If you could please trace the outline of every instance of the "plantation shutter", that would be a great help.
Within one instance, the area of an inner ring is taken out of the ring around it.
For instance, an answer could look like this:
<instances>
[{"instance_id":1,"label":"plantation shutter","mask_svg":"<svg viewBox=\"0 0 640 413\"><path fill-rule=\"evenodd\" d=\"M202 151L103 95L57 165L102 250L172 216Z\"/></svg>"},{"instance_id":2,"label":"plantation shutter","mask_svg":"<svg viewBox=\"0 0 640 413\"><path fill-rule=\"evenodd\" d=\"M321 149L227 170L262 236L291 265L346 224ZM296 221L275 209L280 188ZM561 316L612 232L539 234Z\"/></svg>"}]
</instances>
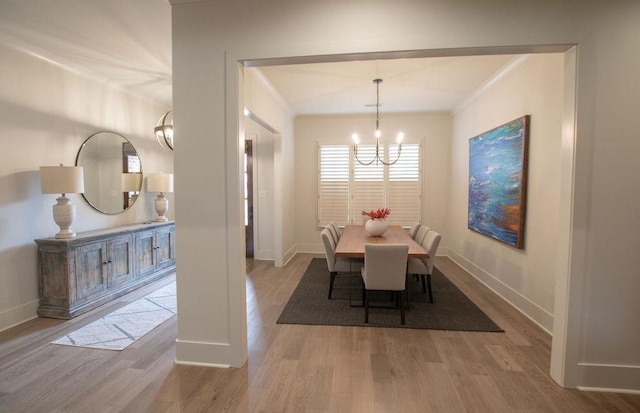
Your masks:
<instances>
[{"instance_id":1,"label":"plantation shutter","mask_svg":"<svg viewBox=\"0 0 640 413\"><path fill-rule=\"evenodd\" d=\"M317 215L318 227L325 227L329 222L334 222L338 225L344 225L348 223L349 217L349 165L350 161L349 157L350 149L349 145L321 145L319 148L319 160L317 205L318 217Z\"/></svg>"},{"instance_id":2,"label":"plantation shutter","mask_svg":"<svg viewBox=\"0 0 640 413\"><path fill-rule=\"evenodd\" d=\"M384 167L380 162L377 166L375 162L370 165L362 165L354 159L353 176L352 201L352 208L351 215L352 223L362 223L361 211L365 211L376 210L385 206ZM375 145L361 145L358 145L358 158L364 162L367 162L375 157Z\"/></svg>"},{"instance_id":3,"label":"plantation shutter","mask_svg":"<svg viewBox=\"0 0 640 413\"><path fill-rule=\"evenodd\" d=\"M421 222L421 215L422 207L421 192L420 144L403 144L399 160L393 165L389 166L389 170L387 194L387 207L392 211L388 219L390 224L406 226L410 226L416 222ZM398 145L389 145L389 159L393 160L397 158Z\"/></svg>"},{"instance_id":4,"label":"plantation shutter","mask_svg":"<svg viewBox=\"0 0 640 413\"><path fill-rule=\"evenodd\" d=\"M391 213L388 219L390 224L408 227L422 220L422 149L419 143L403 143L400 159L393 165L389 166L374 162L369 165L362 165L355 159L350 145L318 144L317 222L319 228L324 227L331 221L340 226L350 223L363 223L362 211L368 211L386 207L390 209ZM366 163L374 159L376 146L360 144L358 148L358 158ZM398 145L380 146L381 151L389 151L385 159L396 160Z\"/></svg>"}]
</instances>

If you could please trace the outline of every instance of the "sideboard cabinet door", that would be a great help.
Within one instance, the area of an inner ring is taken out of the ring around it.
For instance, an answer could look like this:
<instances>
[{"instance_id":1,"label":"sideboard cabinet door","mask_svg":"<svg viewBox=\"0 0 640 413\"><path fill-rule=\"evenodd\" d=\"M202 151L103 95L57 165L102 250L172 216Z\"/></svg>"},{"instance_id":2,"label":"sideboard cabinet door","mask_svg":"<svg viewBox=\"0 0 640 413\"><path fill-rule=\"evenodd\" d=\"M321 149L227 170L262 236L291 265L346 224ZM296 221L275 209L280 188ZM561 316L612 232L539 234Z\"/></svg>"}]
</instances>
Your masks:
<instances>
[{"instance_id":1,"label":"sideboard cabinet door","mask_svg":"<svg viewBox=\"0 0 640 413\"><path fill-rule=\"evenodd\" d=\"M156 248L157 268L160 269L175 265L175 232L174 227L163 227L156 230Z\"/></svg>"},{"instance_id":2,"label":"sideboard cabinet door","mask_svg":"<svg viewBox=\"0 0 640 413\"><path fill-rule=\"evenodd\" d=\"M140 232L136 235L136 249L137 277L144 276L155 271L170 267L175 265L175 231L174 226L166 226L151 230Z\"/></svg>"},{"instance_id":3,"label":"sideboard cabinet door","mask_svg":"<svg viewBox=\"0 0 640 413\"><path fill-rule=\"evenodd\" d=\"M155 231L151 230L147 231L142 231L136 234L136 265L137 269L136 272L138 277L144 276L156 270L155 248Z\"/></svg>"},{"instance_id":4,"label":"sideboard cabinet door","mask_svg":"<svg viewBox=\"0 0 640 413\"><path fill-rule=\"evenodd\" d=\"M75 248L75 290L75 297L72 296L72 304L76 305L93 299L97 296L103 294L107 287L106 269L108 264L107 259L107 251L106 242L96 242Z\"/></svg>"},{"instance_id":5,"label":"sideboard cabinet door","mask_svg":"<svg viewBox=\"0 0 640 413\"><path fill-rule=\"evenodd\" d=\"M134 278L133 260L134 248L132 235L126 235L113 238L107 242L107 266L108 288L113 289L130 283Z\"/></svg>"}]
</instances>

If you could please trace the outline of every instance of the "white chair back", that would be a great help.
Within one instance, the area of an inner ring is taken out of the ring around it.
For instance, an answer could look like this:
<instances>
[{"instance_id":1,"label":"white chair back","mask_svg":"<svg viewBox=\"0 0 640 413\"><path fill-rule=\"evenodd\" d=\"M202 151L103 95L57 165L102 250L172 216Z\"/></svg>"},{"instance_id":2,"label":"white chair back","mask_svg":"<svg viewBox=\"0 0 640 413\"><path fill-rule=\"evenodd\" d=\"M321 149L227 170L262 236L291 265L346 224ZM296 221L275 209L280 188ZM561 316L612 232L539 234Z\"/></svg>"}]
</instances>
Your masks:
<instances>
[{"instance_id":1,"label":"white chair back","mask_svg":"<svg viewBox=\"0 0 640 413\"><path fill-rule=\"evenodd\" d=\"M409 247L405 244L365 244L365 264L362 273L366 290L373 290L401 291L405 290L406 282L406 275L408 252Z\"/></svg>"},{"instance_id":2,"label":"white chair back","mask_svg":"<svg viewBox=\"0 0 640 413\"><path fill-rule=\"evenodd\" d=\"M424 225L421 225L418 229L416 235L414 239L418 244L422 244L423 241L427 233L429 232L430 228Z\"/></svg>"},{"instance_id":3,"label":"white chair back","mask_svg":"<svg viewBox=\"0 0 640 413\"><path fill-rule=\"evenodd\" d=\"M429 259L426 260L427 270L427 274L432 274L434 262L435 257L439 243L441 239L441 234L434 230L430 230L426 235L423 241L422 245L429 255Z\"/></svg>"},{"instance_id":4,"label":"white chair back","mask_svg":"<svg viewBox=\"0 0 640 413\"><path fill-rule=\"evenodd\" d=\"M323 242L327 264L329 271L331 272L335 271L334 267L335 261L335 248L336 244L334 242L333 237L329 229L326 228L321 231L321 237Z\"/></svg>"},{"instance_id":5,"label":"white chair back","mask_svg":"<svg viewBox=\"0 0 640 413\"><path fill-rule=\"evenodd\" d=\"M417 234L418 229L422 226L421 225L419 222L416 222L410 229L408 233L411 238L415 240L415 238Z\"/></svg>"},{"instance_id":6,"label":"white chair back","mask_svg":"<svg viewBox=\"0 0 640 413\"><path fill-rule=\"evenodd\" d=\"M337 244L340 238L340 234L337 227L334 222L331 222L325 227L330 231L332 236L333 236L334 242L337 246Z\"/></svg>"}]
</instances>

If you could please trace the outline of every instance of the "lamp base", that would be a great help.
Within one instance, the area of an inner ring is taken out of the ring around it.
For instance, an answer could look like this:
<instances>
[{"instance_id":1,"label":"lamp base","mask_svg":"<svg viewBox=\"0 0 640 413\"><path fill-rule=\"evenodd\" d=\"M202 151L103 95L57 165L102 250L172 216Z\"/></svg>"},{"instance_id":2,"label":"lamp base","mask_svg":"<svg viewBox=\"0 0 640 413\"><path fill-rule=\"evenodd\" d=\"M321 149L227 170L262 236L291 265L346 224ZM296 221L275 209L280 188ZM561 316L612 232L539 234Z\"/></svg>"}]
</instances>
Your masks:
<instances>
[{"instance_id":1,"label":"lamp base","mask_svg":"<svg viewBox=\"0 0 640 413\"><path fill-rule=\"evenodd\" d=\"M76 216L76 207L72 204L70 199L63 193L62 196L57 199L57 204L53 206L53 214L54 220L60 228L59 232L55 234L55 238L60 239L76 238L76 233L71 228Z\"/></svg>"},{"instance_id":2,"label":"lamp base","mask_svg":"<svg viewBox=\"0 0 640 413\"><path fill-rule=\"evenodd\" d=\"M155 208L158 215L154 220L158 222L164 222L169 220L165 215L168 210L169 205L167 197L163 193L159 193L155 200Z\"/></svg>"},{"instance_id":3,"label":"lamp base","mask_svg":"<svg viewBox=\"0 0 640 413\"><path fill-rule=\"evenodd\" d=\"M76 237L76 233L70 230L62 230L55 234L55 238L58 239L71 239Z\"/></svg>"}]
</instances>

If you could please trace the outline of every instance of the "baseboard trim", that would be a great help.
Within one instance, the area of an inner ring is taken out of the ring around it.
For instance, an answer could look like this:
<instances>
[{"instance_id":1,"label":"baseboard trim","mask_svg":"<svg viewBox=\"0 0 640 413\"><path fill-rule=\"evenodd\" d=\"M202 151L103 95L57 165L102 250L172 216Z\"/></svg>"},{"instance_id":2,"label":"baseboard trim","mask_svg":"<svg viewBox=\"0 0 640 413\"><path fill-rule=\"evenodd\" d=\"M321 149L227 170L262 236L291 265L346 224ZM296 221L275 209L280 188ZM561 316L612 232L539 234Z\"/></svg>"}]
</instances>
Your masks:
<instances>
[{"instance_id":1,"label":"baseboard trim","mask_svg":"<svg viewBox=\"0 0 640 413\"><path fill-rule=\"evenodd\" d=\"M231 368L231 366L227 364L213 364L197 362L187 362L176 359L174 364L182 365L186 365L204 367L223 368L227 368L225 369Z\"/></svg>"},{"instance_id":2,"label":"baseboard trim","mask_svg":"<svg viewBox=\"0 0 640 413\"><path fill-rule=\"evenodd\" d=\"M448 251L448 257L467 271L475 278L490 289L495 293L506 301L550 335L552 335L553 325L553 314L549 312L530 300L519 292L507 285L497 278L468 260L456 252L449 248Z\"/></svg>"},{"instance_id":3,"label":"baseboard trim","mask_svg":"<svg viewBox=\"0 0 640 413\"><path fill-rule=\"evenodd\" d=\"M583 391L592 391L607 392L624 393L640 395L640 366L634 365L616 365L608 364L586 363L577 363L581 370L580 376L582 385L575 387Z\"/></svg>"},{"instance_id":4,"label":"baseboard trim","mask_svg":"<svg viewBox=\"0 0 640 413\"><path fill-rule=\"evenodd\" d=\"M236 357L237 349L232 348L231 343L200 342L176 339L176 355L175 364L194 365L220 368L241 367L247 360L238 360L235 362L232 360Z\"/></svg>"},{"instance_id":5,"label":"baseboard trim","mask_svg":"<svg viewBox=\"0 0 640 413\"><path fill-rule=\"evenodd\" d=\"M611 393L622 393L627 394L640 395L640 390L636 390L608 388L593 388L589 387L577 386L576 389L582 391L604 392Z\"/></svg>"},{"instance_id":6,"label":"baseboard trim","mask_svg":"<svg viewBox=\"0 0 640 413\"><path fill-rule=\"evenodd\" d=\"M289 249L284 255L283 260L283 266L289 263L295 256L297 252L296 247L295 245Z\"/></svg>"},{"instance_id":7,"label":"baseboard trim","mask_svg":"<svg viewBox=\"0 0 640 413\"><path fill-rule=\"evenodd\" d=\"M0 313L0 331L6 330L33 319L37 318L37 312L39 304L39 300L34 300L21 305L10 308L1 312Z\"/></svg>"}]
</instances>

